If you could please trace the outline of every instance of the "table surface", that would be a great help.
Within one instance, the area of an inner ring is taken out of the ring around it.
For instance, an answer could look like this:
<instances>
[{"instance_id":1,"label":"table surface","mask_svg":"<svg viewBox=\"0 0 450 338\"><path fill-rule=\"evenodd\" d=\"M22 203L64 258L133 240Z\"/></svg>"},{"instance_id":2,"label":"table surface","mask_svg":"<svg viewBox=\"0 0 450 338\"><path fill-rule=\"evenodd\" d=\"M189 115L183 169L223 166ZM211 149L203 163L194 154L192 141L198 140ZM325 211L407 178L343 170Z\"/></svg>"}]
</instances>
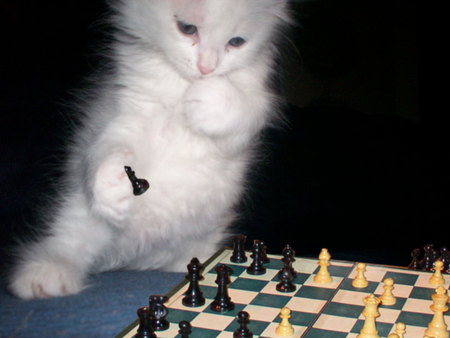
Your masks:
<instances>
[{"instance_id":1,"label":"table surface","mask_svg":"<svg viewBox=\"0 0 450 338\"><path fill-rule=\"evenodd\" d=\"M90 286L78 295L63 297L25 301L14 297L7 292L4 281L0 290L0 337L113 337L136 318L136 309L147 304L149 294L164 294L168 292L183 280L185 274L154 271L119 271L104 273L92 276L90 280Z\"/></svg>"}]
</instances>

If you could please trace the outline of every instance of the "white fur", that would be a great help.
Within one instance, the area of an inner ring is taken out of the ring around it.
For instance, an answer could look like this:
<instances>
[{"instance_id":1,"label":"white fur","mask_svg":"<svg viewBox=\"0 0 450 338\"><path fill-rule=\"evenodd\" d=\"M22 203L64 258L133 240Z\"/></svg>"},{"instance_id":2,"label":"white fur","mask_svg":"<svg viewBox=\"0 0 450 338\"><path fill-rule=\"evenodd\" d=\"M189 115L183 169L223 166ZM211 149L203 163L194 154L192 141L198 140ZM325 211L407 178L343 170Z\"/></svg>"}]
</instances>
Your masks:
<instances>
[{"instance_id":1,"label":"white fur","mask_svg":"<svg viewBox=\"0 0 450 338\"><path fill-rule=\"evenodd\" d=\"M67 168L67 186L46 235L34 244L22 248L19 261L11 277L10 288L15 295L24 298L58 296L76 293L83 289L88 273L117 269L160 269L182 271L190 259L195 256L202 260L211 255L225 238L227 229L235 217L233 210L242 193L245 173L251 160L255 137L274 117L273 103L275 99L266 86L275 51L273 42L277 28L286 18L285 2L278 0L125 0L113 2L115 22L119 29L113 51L113 59L117 66L116 71L99 90L94 100L85 108L86 116L83 127L77 132ZM131 185L124 171L124 165L131 165L137 176L149 179L150 189L141 196L133 196ZM198 33L192 36L181 33L177 26L177 19L197 26ZM226 43L235 36L243 37L247 42L241 47L232 47ZM208 74L203 76L200 69L207 69Z\"/></svg>"}]
</instances>

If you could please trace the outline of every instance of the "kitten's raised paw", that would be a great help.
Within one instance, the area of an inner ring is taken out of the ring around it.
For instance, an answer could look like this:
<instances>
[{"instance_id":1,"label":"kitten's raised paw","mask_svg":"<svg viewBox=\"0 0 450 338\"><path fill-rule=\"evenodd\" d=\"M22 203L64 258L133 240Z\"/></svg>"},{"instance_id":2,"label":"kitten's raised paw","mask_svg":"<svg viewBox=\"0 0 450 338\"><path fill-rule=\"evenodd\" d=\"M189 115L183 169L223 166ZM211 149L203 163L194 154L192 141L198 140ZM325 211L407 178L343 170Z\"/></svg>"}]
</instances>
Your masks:
<instances>
[{"instance_id":1,"label":"kitten's raised paw","mask_svg":"<svg viewBox=\"0 0 450 338\"><path fill-rule=\"evenodd\" d=\"M70 295L80 292L83 288L83 275L78 271L59 264L44 262L32 262L23 264L13 273L9 287L13 294L23 299L45 298Z\"/></svg>"},{"instance_id":2,"label":"kitten's raised paw","mask_svg":"<svg viewBox=\"0 0 450 338\"><path fill-rule=\"evenodd\" d=\"M98 213L110 219L120 221L124 220L127 216L133 200L133 189L124 168L130 161L131 154L124 152L112 155L100 164L96 174L93 189L93 210Z\"/></svg>"},{"instance_id":3,"label":"kitten's raised paw","mask_svg":"<svg viewBox=\"0 0 450 338\"><path fill-rule=\"evenodd\" d=\"M186 92L184 98L184 111L190 126L194 131L215 136L225 136L235 132L241 120L242 111L240 94L237 91L227 79L217 77L204 79L194 82Z\"/></svg>"}]
</instances>

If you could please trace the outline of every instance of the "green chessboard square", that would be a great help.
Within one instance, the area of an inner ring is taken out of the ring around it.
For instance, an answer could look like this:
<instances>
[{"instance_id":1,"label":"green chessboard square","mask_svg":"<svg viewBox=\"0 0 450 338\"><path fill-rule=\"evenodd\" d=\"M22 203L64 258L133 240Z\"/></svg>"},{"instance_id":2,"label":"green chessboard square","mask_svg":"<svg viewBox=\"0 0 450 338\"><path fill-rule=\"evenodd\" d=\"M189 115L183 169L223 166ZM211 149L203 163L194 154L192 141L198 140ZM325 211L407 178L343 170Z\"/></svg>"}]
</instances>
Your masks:
<instances>
[{"instance_id":1,"label":"green chessboard square","mask_svg":"<svg viewBox=\"0 0 450 338\"><path fill-rule=\"evenodd\" d=\"M231 269L230 276L238 277L239 276L245 271L246 267L244 266L235 265L229 264L225 264ZM216 275L216 267L217 267L222 264L220 263L219 263L207 272L210 274Z\"/></svg>"},{"instance_id":2,"label":"green chessboard square","mask_svg":"<svg viewBox=\"0 0 450 338\"><path fill-rule=\"evenodd\" d=\"M429 314L420 313L416 313L403 311L404 312L401 312L397 320L397 322L403 322L406 326L411 325L416 326L427 327L429 322L432 320L433 315Z\"/></svg>"},{"instance_id":3,"label":"green chessboard square","mask_svg":"<svg viewBox=\"0 0 450 338\"><path fill-rule=\"evenodd\" d=\"M379 322L376 323L376 328L378 331L378 335L382 337L386 337L392 332L394 328L394 324L385 323ZM351 331L353 333L360 333L365 321L360 319L355 324Z\"/></svg>"},{"instance_id":4,"label":"green chessboard square","mask_svg":"<svg viewBox=\"0 0 450 338\"><path fill-rule=\"evenodd\" d=\"M368 286L364 288L356 288L352 286L353 279L347 279L345 280L344 280L340 289L354 291L360 291L366 293L374 293L377 288L379 284L378 282L373 282L369 281Z\"/></svg>"},{"instance_id":5,"label":"green chessboard square","mask_svg":"<svg viewBox=\"0 0 450 338\"><path fill-rule=\"evenodd\" d=\"M183 320L185 320L190 322L200 313L194 312L181 310L175 309L169 309L167 317L167 320L172 323L178 323Z\"/></svg>"},{"instance_id":6,"label":"green chessboard square","mask_svg":"<svg viewBox=\"0 0 450 338\"><path fill-rule=\"evenodd\" d=\"M327 267L327 269L331 276L340 277L346 277L351 271L352 267L336 266L331 265ZM313 272L313 274L317 274L319 272L320 268L320 266L318 266Z\"/></svg>"},{"instance_id":7,"label":"green chessboard square","mask_svg":"<svg viewBox=\"0 0 450 338\"><path fill-rule=\"evenodd\" d=\"M303 336L306 338L346 338L348 333L325 330L318 329L312 328Z\"/></svg>"},{"instance_id":8,"label":"green chessboard square","mask_svg":"<svg viewBox=\"0 0 450 338\"><path fill-rule=\"evenodd\" d=\"M268 269L281 270L283 268L284 264L280 259L270 258L270 262L266 264L263 265Z\"/></svg>"},{"instance_id":9,"label":"green chessboard square","mask_svg":"<svg viewBox=\"0 0 450 338\"><path fill-rule=\"evenodd\" d=\"M238 265L227 264L229 265L226 265L232 269L232 274L231 272L230 276L238 277L246 270L246 266Z\"/></svg>"},{"instance_id":10,"label":"green chessboard square","mask_svg":"<svg viewBox=\"0 0 450 338\"><path fill-rule=\"evenodd\" d=\"M253 279L243 278L239 278L232 282L229 287L235 289L237 289L249 291L260 292L267 284L267 282Z\"/></svg>"},{"instance_id":11,"label":"green chessboard square","mask_svg":"<svg viewBox=\"0 0 450 338\"><path fill-rule=\"evenodd\" d=\"M261 335L268 326L271 323L267 322L252 320L250 317L250 321L248 325L249 330L255 335ZM237 323L237 319L231 323L225 330L225 331L232 332L236 331L239 327L239 324Z\"/></svg>"},{"instance_id":12,"label":"green chessboard square","mask_svg":"<svg viewBox=\"0 0 450 338\"><path fill-rule=\"evenodd\" d=\"M405 304L407 299L405 298L396 297L396 303L393 305L386 305L380 304L379 308L383 308L397 310L402 310ZM395 289L394 292L395 294ZM378 294L377 297L379 296Z\"/></svg>"},{"instance_id":13,"label":"green chessboard square","mask_svg":"<svg viewBox=\"0 0 450 338\"><path fill-rule=\"evenodd\" d=\"M350 267L338 266L330 265L328 268L328 270L331 276L342 277L346 277L350 272L352 268L350 265Z\"/></svg>"},{"instance_id":14,"label":"green chessboard square","mask_svg":"<svg viewBox=\"0 0 450 338\"><path fill-rule=\"evenodd\" d=\"M304 284L306 280L310 277L310 274L300 273L297 272L297 274L293 281L293 283L298 284Z\"/></svg>"},{"instance_id":15,"label":"green chessboard square","mask_svg":"<svg viewBox=\"0 0 450 338\"><path fill-rule=\"evenodd\" d=\"M202 286L201 284L200 289L204 297L208 299L214 299L217 293L217 288L215 287L203 285Z\"/></svg>"},{"instance_id":16,"label":"green chessboard square","mask_svg":"<svg viewBox=\"0 0 450 338\"><path fill-rule=\"evenodd\" d=\"M294 296L299 297L308 298L312 299L327 300L331 298L335 291L334 289L330 289L317 287L307 286L303 285Z\"/></svg>"},{"instance_id":17,"label":"green chessboard square","mask_svg":"<svg viewBox=\"0 0 450 338\"><path fill-rule=\"evenodd\" d=\"M411 274L388 271L387 271L383 280L386 278L391 278L394 280L394 286L396 285L395 284L414 285L416 282L419 276Z\"/></svg>"},{"instance_id":18,"label":"green chessboard square","mask_svg":"<svg viewBox=\"0 0 450 338\"><path fill-rule=\"evenodd\" d=\"M209 306L205 308L204 313L215 314L219 316L227 316L236 317L238 313L244 309L247 305L245 304L241 304L235 303L234 309L230 311L220 312L216 312L212 310L211 309Z\"/></svg>"},{"instance_id":19,"label":"green chessboard square","mask_svg":"<svg viewBox=\"0 0 450 338\"><path fill-rule=\"evenodd\" d=\"M259 294L252 300L250 304L255 305L278 308L280 309L285 306L290 299L290 297L281 296L266 294Z\"/></svg>"},{"instance_id":20,"label":"green chessboard square","mask_svg":"<svg viewBox=\"0 0 450 338\"><path fill-rule=\"evenodd\" d=\"M315 313L307 313L303 312L291 311L291 318L289 318L289 322L293 325L295 325L307 327L313 323L317 316L317 314ZM278 315L274 321L278 323L281 322L281 319Z\"/></svg>"},{"instance_id":21,"label":"green chessboard square","mask_svg":"<svg viewBox=\"0 0 450 338\"><path fill-rule=\"evenodd\" d=\"M325 314L337 316L342 317L354 318L358 318L361 314L365 306L351 305L352 304L334 303L332 302L327 305L323 312Z\"/></svg>"},{"instance_id":22,"label":"green chessboard square","mask_svg":"<svg viewBox=\"0 0 450 338\"><path fill-rule=\"evenodd\" d=\"M409 294L409 298L414 298L418 299L431 300L432 298L432 296L435 292L435 290L431 288L414 287L410 295Z\"/></svg>"}]
</instances>

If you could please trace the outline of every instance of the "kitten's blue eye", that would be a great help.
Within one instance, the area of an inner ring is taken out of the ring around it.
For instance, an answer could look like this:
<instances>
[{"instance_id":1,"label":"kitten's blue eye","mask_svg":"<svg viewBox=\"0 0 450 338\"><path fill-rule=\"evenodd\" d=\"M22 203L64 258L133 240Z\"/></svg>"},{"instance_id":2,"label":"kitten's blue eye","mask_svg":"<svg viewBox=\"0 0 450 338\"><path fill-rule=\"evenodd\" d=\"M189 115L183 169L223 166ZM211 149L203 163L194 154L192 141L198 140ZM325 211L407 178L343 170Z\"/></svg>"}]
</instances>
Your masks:
<instances>
[{"instance_id":1,"label":"kitten's blue eye","mask_svg":"<svg viewBox=\"0 0 450 338\"><path fill-rule=\"evenodd\" d=\"M195 25L191 25L183 22L181 21L177 21L177 25L180 31L185 34L190 35L192 35L196 33L197 32L197 28Z\"/></svg>"},{"instance_id":2,"label":"kitten's blue eye","mask_svg":"<svg viewBox=\"0 0 450 338\"><path fill-rule=\"evenodd\" d=\"M243 38L239 37L234 37L228 41L228 44L234 47L238 47L243 45L246 41Z\"/></svg>"}]
</instances>

